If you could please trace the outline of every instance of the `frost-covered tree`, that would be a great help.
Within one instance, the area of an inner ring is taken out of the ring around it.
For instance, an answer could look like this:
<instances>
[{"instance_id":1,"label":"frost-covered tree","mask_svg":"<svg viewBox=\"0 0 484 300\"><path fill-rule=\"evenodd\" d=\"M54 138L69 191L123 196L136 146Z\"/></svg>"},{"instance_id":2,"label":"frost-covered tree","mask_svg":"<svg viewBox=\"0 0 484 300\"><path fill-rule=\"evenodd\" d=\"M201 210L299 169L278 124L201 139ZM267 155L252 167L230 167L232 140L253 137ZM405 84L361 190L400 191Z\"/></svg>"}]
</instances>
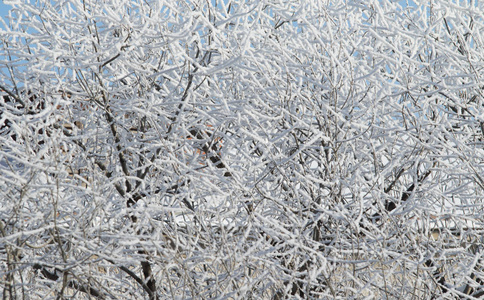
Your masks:
<instances>
[{"instance_id":1,"label":"frost-covered tree","mask_svg":"<svg viewBox=\"0 0 484 300\"><path fill-rule=\"evenodd\" d=\"M0 274L3 299L312 299L345 298L429 299L478 298L484 295L483 245L484 151L484 56L484 5L473 1L287 1L151 1L123 0L21 1L11 1L12 8L0 34Z\"/></svg>"}]
</instances>

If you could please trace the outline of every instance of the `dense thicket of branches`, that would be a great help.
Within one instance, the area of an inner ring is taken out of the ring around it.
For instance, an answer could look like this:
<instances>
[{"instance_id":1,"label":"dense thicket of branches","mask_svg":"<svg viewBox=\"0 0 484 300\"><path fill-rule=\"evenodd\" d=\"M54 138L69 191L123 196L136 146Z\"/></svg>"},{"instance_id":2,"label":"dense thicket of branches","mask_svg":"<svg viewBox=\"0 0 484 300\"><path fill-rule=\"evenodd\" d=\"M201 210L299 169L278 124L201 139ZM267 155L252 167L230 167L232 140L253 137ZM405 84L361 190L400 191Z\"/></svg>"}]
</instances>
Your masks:
<instances>
[{"instance_id":1,"label":"dense thicket of branches","mask_svg":"<svg viewBox=\"0 0 484 300\"><path fill-rule=\"evenodd\" d=\"M484 48L484 7L481 2L432 0L407 3L391 1L272 1L153 1L124 0L18 1L14 3L4 30L0 30L0 279L4 299L254 299L365 298L386 299L477 298L483 295L482 233L484 184Z\"/></svg>"}]
</instances>

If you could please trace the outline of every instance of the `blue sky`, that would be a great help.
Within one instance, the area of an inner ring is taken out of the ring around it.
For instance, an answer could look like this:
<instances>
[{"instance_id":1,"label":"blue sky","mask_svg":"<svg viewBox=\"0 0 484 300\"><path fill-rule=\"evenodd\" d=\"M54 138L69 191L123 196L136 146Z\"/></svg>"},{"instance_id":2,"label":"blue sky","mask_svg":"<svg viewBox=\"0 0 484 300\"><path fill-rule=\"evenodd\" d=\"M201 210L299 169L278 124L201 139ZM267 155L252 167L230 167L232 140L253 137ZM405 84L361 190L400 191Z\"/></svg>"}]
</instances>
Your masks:
<instances>
[{"instance_id":1,"label":"blue sky","mask_svg":"<svg viewBox=\"0 0 484 300\"><path fill-rule=\"evenodd\" d=\"M6 16L7 15L9 10L11 6L7 5L5 5L3 0L0 0L0 17L2 17L2 18Z\"/></svg>"}]
</instances>

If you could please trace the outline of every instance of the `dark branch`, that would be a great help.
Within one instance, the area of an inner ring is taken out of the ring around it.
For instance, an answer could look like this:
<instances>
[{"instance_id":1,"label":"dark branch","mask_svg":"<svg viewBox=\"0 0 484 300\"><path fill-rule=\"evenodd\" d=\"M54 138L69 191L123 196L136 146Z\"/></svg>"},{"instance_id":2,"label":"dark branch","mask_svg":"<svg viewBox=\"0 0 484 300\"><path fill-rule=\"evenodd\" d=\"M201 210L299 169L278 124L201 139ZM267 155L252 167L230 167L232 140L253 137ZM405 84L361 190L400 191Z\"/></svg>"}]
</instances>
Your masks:
<instances>
[{"instance_id":1,"label":"dark branch","mask_svg":"<svg viewBox=\"0 0 484 300\"><path fill-rule=\"evenodd\" d=\"M94 288L89 285L84 285L75 280L69 280L67 284L67 286L80 292L82 292L99 299L105 299L105 294L104 296L101 292ZM39 264L35 264L32 266L34 270L38 270L43 276L43 277L52 281L57 281L60 277L61 276L57 275L57 271L61 272L63 272L55 268L54 272L50 272L46 267Z\"/></svg>"}]
</instances>

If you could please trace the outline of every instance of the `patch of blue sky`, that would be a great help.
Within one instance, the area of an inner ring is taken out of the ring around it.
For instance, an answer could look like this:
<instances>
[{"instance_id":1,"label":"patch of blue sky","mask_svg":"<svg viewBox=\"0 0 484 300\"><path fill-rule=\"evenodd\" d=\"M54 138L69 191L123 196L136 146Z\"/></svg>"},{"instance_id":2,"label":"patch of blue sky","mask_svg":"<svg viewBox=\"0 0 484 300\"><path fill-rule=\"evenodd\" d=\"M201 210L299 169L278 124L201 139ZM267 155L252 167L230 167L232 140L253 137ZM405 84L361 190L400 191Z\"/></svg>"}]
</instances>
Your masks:
<instances>
[{"instance_id":1,"label":"patch of blue sky","mask_svg":"<svg viewBox=\"0 0 484 300\"><path fill-rule=\"evenodd\" d=\"M4 21L5 19L5 23L7 23L6 16L7 16L9 11L11 7L11 6L4 3L4 1L1 1L0 4L0 16ZM0 28L5 28L5 26L4 22L1 22L0 20Z\"/></svg>"}]
</instances>

